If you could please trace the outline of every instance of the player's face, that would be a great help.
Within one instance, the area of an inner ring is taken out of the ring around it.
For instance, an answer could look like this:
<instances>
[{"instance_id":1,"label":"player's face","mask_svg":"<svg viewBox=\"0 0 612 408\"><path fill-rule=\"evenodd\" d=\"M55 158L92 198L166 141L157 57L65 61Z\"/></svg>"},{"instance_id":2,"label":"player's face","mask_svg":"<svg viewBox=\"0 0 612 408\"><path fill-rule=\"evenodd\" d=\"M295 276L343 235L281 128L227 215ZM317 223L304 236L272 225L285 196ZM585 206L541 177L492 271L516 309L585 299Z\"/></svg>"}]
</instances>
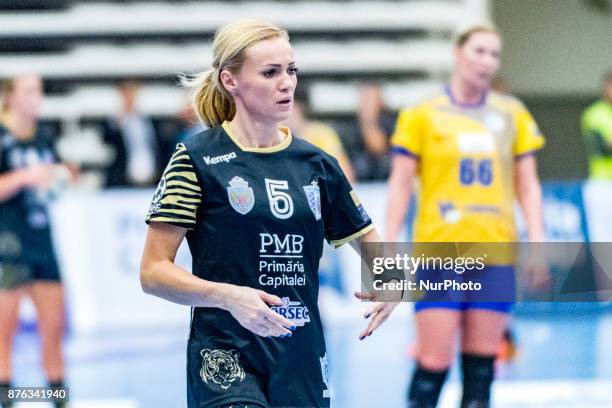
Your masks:
<instances>
[{"instance_id":1,"label":"player's face","mask_svg":"<svg viewBox=\"0 0 612 408\"><path fill-rule=\"evenodd\" d=\"M289 119L293 104L293 96L297 83L297 69L295 65L292 47L286 39L278 38L259 42L246 50L246 58L239 72L234 75L235 81L235 88L231 91L235 98L240 99L242 103L251 116L263 122L272 122L276 123Z\"/></svg>"},{"instance_id":2,"label":"player's face","mask_svg":"<svg viewBox=\"0 0 612 408\"><path fill-rule=\"evenodd\" d=\"M471 35L467 42L461 47L456 49L456 71L460 78L468 83L472 86L484 91L489 88L492 81L500 66L501 40L497 34L486 32L479 32Z\"/></svg>"},{"instance_id":3,"label":"player's face","mask_svg":"<svg viewBox=\"0 0 612 408\"><path fill-rule=\"evenodd\" d=\"M9 109L19 115L32 119L34 119L38 117L39 108L43 98L43 90L42 81L40 77L32 75L18 77L15 81L13 89L11 93L8 97L8 101Z\"/></svg>"}]
</instances>

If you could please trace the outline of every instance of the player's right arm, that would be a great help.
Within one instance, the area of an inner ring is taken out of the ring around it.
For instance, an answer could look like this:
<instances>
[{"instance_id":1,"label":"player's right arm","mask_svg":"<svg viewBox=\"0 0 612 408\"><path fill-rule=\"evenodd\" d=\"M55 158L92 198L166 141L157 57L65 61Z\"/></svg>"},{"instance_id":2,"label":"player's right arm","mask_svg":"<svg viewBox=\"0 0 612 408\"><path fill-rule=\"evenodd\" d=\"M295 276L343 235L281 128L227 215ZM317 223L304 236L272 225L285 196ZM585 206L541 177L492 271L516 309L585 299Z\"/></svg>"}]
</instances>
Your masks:
<instances>
[{"instance_id":1,"label":"player's right arm","mask_svg":"<svg viewBox=\"0 0 612 408\"><path fill-rule=\"evenodd\" d=\"M280 298L252 288L203 280L178 266L174 262L178 249L188 230L196 227L197 221L196 213L202 198L201 188L184 144L179 144L164 172L147 217L149 226L140 271L141 284L144 292L177 303L194 307L214 307L226 310L245 328L261 336L277 336L289 334L292 323L270 309L268 305L283 305Z\"/></svg>"},{"instance_id":2,"label":"player's right arm","mask_svg":"<svg viewBox=\"0 0 612 408\"><path fill-rule=\"evenodd\" d=\"M281 299L276 296L252 288L209 281L199 278L175 264L174 260L179 247L188 229L161 222L151 222L147 234L140 271L140 277L142 288L145 293L157 296L176 303L196 307L214 307L226 310L245 328L261 336L279 336L289 334L292 323L270 309L268 304L282 305Z\"/></svg>"},{"instance_id":3,"label":"player's right arm","mask_svg":"<svg viewBox=\"0 0 612 408\"><path fill-rule=\"evenodd\" d=\"M398 118L395 131L391 141L393 156L388 188L388 195L385 237L387 242L395 242L404 223L418 166L419 156L421 152L420 135L417 113L413 110L407 110L401 112Z\"/></svg>"},{"instance_id":4,"label":"player's right arm","mask_svg":"<svg viewBox=\"0 0 612 408\"><path fill-rule=\"evenodd\" d=\"M46 188L51 184L53 177L53 172L56 165L52 164L42 164L21 169L0 173L0 202L8 201L25 188Z\"/></svg>"}]
</instances>

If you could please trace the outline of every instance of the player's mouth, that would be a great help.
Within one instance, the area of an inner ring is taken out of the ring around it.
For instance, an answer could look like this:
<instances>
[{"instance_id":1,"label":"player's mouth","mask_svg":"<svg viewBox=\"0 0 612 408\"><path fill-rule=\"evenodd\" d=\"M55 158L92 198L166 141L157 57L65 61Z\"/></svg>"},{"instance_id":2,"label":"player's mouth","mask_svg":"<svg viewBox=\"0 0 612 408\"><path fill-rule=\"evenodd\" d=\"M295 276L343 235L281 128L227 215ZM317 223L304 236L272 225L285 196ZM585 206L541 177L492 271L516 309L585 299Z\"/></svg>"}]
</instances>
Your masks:
<instances>
[{"instance_id":1,"label":"player's mouth","mask_svg":"<svg viewBox=\"0 0 612 408\"><path fill-rule=\"evenodd\" d=\"M289 97L281 100L276 103L282 105L287 105L287 106L291 104L292 100L293 99Z\"/></svg>"}]
</instances>

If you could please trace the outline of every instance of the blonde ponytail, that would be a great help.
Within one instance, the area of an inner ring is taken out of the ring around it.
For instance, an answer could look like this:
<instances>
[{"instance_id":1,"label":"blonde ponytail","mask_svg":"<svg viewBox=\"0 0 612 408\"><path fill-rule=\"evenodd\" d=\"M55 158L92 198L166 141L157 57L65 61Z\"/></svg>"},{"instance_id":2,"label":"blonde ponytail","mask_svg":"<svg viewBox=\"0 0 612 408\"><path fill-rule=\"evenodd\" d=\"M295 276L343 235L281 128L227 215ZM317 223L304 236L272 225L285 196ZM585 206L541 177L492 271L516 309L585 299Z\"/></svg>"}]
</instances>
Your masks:
<instances>
[{"instance_id":1,"label":"blonde ponytail","mask_svg":"<svg viewBox=\"0 0 612 408\"><path fill-rule=\"evenodd\" d=\"M233 98L221 84L219 76L222 70L227 70L235 74L239 72L246 58L246 49L262 41L281 37L289 40L288 33L280 27L266 22L255 20L240 20L221 27L216 33L213 42L213 60L212 69L191 77L184 77L180 80L184 86L192 89L192 102L193 108L200 120L210 127L219 125L232 119L236 113L236 107Z\"/></svg>"},{"instance_id":2,"label":"blonde ponytail","mask_svg":"<svg viewBox=\"0 0 612 408\"><path fill-rule=\"evenodd\" d=\"M218 77L219 71L215 69L211 69L192 77L184 77L182 80L183 85L192 88L192 106L200 121L211 127L221 125L225 120L230 120L235 116L236 108L233 99L227 92L220 83Z\"/></svg>"}]
</instances>

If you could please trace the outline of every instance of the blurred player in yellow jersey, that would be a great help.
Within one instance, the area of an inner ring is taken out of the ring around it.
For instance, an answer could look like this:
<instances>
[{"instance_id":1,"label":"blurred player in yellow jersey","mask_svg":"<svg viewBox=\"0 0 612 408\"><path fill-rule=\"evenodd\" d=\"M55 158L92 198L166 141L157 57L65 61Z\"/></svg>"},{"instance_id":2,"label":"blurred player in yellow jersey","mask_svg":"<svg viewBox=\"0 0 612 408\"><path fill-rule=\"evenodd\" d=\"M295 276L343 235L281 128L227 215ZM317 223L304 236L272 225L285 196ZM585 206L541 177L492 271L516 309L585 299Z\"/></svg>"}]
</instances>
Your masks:
<instances>
[{"instance_id":1,"label":"blurred player in yellow jersey","mask_svg":"<svg viewBox=\"0 0 612 408\"><path fill-rule=\"evenodd\" d=\"M419 176L418 208L413 240L419 242L510 242L518 240L513 212L514 198L518 199L524 214L530 241L542 241L541 191L534 152L543 147L544 139L531 115L517 99L491 91L491 82L500 66L501 36L492 28L482 26L470 29L458 37L455 49L455 65L450 82L444 90L416 106L401 112L391 141L394 154L390 182L386 235L387 241L396 241L404 221L415 177ZM417 302L415 306L417 329L417 363L408 394L408 403L411 408L435 407L453 357L452 353L456 335L461 334L461 355L463 378L463 394L461 407L478 408L488 407L493 376L493 364L512 303L463 301L459 302ZM495 276L511 276L514 272L511 264L490 267Z\"/></svg>"},{"instance_id":2,"label":"blurred player in yellow jersey","mask_svg":"<svg viewBox=\"0 0 612 408\"><path fill-rule=\"evenodd\" d=\"M294 135L309 142L322 150L337 159L342 170L347 178L351 183L355 181L353 169L350 161L344 149L341 139L332 127L322 122L309 120L308 107L307 98L305 92L299 88L295 90L293 110L287 124Z\"/></svg>"},{"instance_id":3,"label":"blurred player in yellow jersey","mask_svg":"<svg viewBox=\"0 0 612 408\"><path fill-rule=\"evenodd\" d=\"M309 118L309 107L307 94L303 88L297 87L294 96L294 102L291 115L286 124L294 135L314 145L333 157L337 160L348 181L352 184L355 180L355 174L351 163L338 134L330 125L319 121L314 121ZM342 265L340 256L328 245L324 245L319 267L319 282L321 286L320 304L325 304L343 295L346 291L342 275Z\"/></svg>"}]
</instances>

